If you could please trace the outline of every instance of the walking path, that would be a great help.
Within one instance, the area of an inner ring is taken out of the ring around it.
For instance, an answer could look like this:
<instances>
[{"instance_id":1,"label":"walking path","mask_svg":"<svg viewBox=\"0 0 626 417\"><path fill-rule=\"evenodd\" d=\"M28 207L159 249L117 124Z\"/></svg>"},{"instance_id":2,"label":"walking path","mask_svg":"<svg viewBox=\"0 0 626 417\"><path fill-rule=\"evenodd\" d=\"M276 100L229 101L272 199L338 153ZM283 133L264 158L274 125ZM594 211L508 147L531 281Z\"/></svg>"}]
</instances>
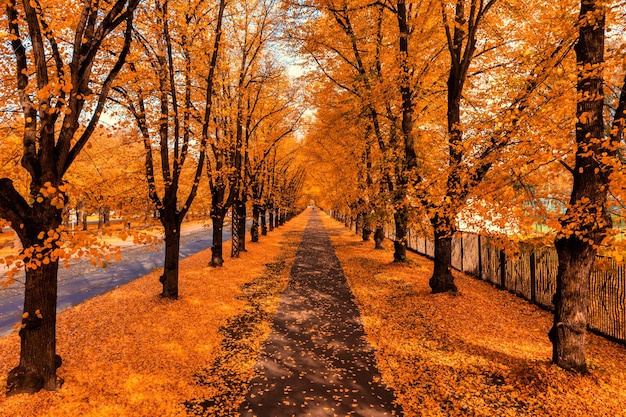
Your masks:
<instances>
[{"instance_id":1,"label":"walking path","mask_svg":"<svg viewBox=\"0 0 626 417\"><path fill-rule=\"evenodd\" d=\"M367 344L360 318L360 314L329 238L316 212L312 212L306 228L291 271L291 279L287 288L281 297L280 304L273 322L272 330L256 367L257 375L251 383L250 389L240 410L243 416L273 417L278 416L401 416L403 411L394 402L394 394L382 384L379 372L376 367L373 348Z\"/></svg>"}]
</instances>

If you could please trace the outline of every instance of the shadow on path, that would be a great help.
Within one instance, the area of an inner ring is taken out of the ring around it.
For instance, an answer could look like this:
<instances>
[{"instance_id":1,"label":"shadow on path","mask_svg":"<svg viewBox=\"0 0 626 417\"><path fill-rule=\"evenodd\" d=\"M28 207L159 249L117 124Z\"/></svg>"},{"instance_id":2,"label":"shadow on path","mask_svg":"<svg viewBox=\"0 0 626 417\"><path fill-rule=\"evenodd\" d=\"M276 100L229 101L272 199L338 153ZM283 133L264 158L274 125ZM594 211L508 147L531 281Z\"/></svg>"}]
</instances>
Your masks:
<instances>
[{"instance_id":1,"label":"shadow on path","mask_svg":"<svg viewBox=\"0 0 626 417\"><path fill-rule=\"evenodd\" d=\"M383 385L375 364L374 349L366 343L359 312L329 238L317 214L313 211L307 225L291 271L291 279L287 288L281 297L280 304L272 325L272 330L255 368L256 376L250 383L250 388L240 408L242 416L274 417L279 416L402 416L402 409L394 401L394 394Z\"/></svg>"}]
</instances>

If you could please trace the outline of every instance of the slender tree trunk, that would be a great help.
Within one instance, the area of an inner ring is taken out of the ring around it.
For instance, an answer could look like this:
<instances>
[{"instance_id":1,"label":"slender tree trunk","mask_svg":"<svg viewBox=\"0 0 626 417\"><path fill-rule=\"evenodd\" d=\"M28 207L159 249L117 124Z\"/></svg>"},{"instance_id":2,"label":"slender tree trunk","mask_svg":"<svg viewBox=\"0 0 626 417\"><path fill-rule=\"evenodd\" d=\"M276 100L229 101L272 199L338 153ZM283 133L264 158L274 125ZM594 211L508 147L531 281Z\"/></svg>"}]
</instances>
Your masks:
<instances>
[{"instance_id":1,"label":"slender tree trunk","mask_svg":"<svg viewBox=\"0 0 626 417\"><path fill-rule=\"evenodd\" d=\"M394 242L394 262L406 262L407 260L406 254L407 246L408 217L408 209L405 207L400 207L394 214L396 234Z\"/></svg>"},{"instance_id":2,"label":"slender tree trunk","mask_svg":"<svg viewBox=\"0 0 626 417\"><path fill-rule=\"evenodd\" d=\"M245 200L235 201L235 207L239 220L238 224L239 230L239 252L246 252L245 243L246 227L246 223L247 213Z\"/></svg>"},{"instance_id":3,"label":"slender tree trunk","mask_svg":"<svg viewBox=\"0 0 626 417\"><path fill-rule=\"evenodd\" d=\"M56 378L56 369L61 366L61 358L56 353L56 313L58 261L52 261L47 264L43 264L36 269L27 269L26 274L24 308L22 323L23 328L19 332L21 343L20 361L18 366L9 372L7 380L7 395L11 395L23 393L34 393L42 389L51 390L56 390L62 385L62 380Z\"/></svg>"},{"instance_id":4,"label":"slender tree trunk","mask_svg":"<svg viewBox=\"0 0 626 417\"><path fill-rule=\"evenodd\" d=\"M274 211L270 209L269 212L269 230L272 231L273 231L275 227L274 212Z\"/></svg>"},{"instance_id":5,"label":"slender tree trunk","mask_svg":"<svg viewBox=\"0 0 626 417\"><path fill-rule=\"evenodd\" d=\"M434 269L433 274L429 281L432 293L438 293L450 291L455 292L457 290L451 270L452 260L452 238L454 231L454 227L450 223L449 219L445 216L440 216L436 215L431 221L434 232L434 244L435 248L434 265Z\"/></svg>"},{"instance_id":6,"label":"slender tree trunk","mask_svg":"<svg viewBox=\"0 0 626 417\"><path fill-rule=\"evenodd\" d=\"M104 208L100 207L98 209L98 223L97 227L99 231L100 230L103 228L104 224L104 214L103 209Z\"/></svg>"},{"instance_id":7,"label":"slender tree trunk","mask_svg":"<svg viewBox=\"0 0 626 417\"><path fill-rule=\"evenodd\" d=\"M279 219L279 215L281 211L279 208L276 208L275 211L275 227L279 227L280 223Z\"/></svg>"},{"instance_id":8,"label":"slender tree trunk","mask_svg":"<svg viewBox=\"0 0 626 417\"><path fill-rule=\"evenodd\" d=\"M252 224L250 232L251 234L251 241L254 242L258 242L259 240L259 225L260 209L257 204L253 205Z\"/></svg>"},{"instance_id":9,"label":"slender tree trunk","mask_svg":"<svg viewBox=\"0 0 626 417\"><path fill-rule=\"evenodd\" d=\"M82 230L84 231L88 230L88 219L87 212L84 210L83 209L82 216Z\"/></svg>"},{"instance_id":10,"label":"slender tree trunk","mask_svg":"<svg viewBox=\"0 0 626 417\"><path fill-rule=\"evenodd\" d=\"M266 219L267 211L266 209L262 209L261 212L261 219L260 217L261 223L261 234L262 236L266 236L268 232L267 223Z\"/></svg>"},{"instance_id":11,"label":"slender tree trunk","mask_svg":"<svg viewBox=\"0 0 626 417\"><path fill-rule=\"evenodd\" d=\"M103 209L103 220L104 226L110 226L110 207L107 205L105 205Z\"/></svg>"},{"instance_id":12,"label":"slender tree trunk","mask_svg":"<svg viewBox=\"0 0 626 417\"><path fill-rule=\"evenodd\" d=\"M165 298L174 299L178 299L179 254L180 252L180 231L181 221L178 219L169 219L164 223L165 235L165 253L164 268L163 275L159 278L162 285L162 291L161 296Z\"/></svg>"},{"instance_id":13,"label":"slender tree trunk","mask_svg":"<svg viewBox=\"0 0 626 417\"><path fill-rule=\"evenodd\" d=\"M374 235L375 249L381 250L384 249L384 241L385 237L384 228L381 226L377 226L375 230Z\"/></svg>"},{"instance_id":14,"label":"slender tree trunk","mask_svg":"<svg viewBox=\"0 0 626 417\"><path fill-rule=\"evenodd\" d=\"M225 213L220 212L216 213L211 213L211 217L213 230L213 243L211 247L211 251L212 257L209 266L217 267L221 267L224 261L223 258L223 228Z\"/></svg>"}]
</instances>

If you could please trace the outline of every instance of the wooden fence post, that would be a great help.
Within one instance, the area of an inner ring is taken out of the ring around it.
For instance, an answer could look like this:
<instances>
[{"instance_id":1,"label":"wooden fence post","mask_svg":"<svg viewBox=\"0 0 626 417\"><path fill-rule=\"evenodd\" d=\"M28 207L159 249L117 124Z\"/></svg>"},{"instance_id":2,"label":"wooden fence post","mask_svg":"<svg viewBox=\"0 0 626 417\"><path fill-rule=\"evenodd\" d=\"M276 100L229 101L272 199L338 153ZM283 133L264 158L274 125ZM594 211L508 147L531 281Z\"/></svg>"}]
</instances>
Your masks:
<instances>
[{"instance_id":1,"label":"wooden fence post","mask_svg":"<svg viewBox=\"0 0 626 417\"><path fill-rule=\"evenodd\" d=\"M482 263L482 239L480 235L478 235L478 277L483 280L484 280L483 274Z\"/></svg>"},{"instance_id":2,"label":"wooden fence post","mask_svg":"<svg viewBox=\"0 0 626 417\"><path fill-rule=\"evenodd\" d=\"M501 288L506 289L507 289L506 282L506 255L503 249L500 252L500 274Z\"/></svg>"},{"instance_id":3,"label":"wooden fence post","mask_svg":"<svg viewBox=\"0 0 626 417\"><path fill-rule=\"evenodd\" d=\"M531 285L530 292L530 298L532 303L537 304L536 301L536 259L535 250L532 250L530 254L530 287Z\"/></svg>"}]
</instances>

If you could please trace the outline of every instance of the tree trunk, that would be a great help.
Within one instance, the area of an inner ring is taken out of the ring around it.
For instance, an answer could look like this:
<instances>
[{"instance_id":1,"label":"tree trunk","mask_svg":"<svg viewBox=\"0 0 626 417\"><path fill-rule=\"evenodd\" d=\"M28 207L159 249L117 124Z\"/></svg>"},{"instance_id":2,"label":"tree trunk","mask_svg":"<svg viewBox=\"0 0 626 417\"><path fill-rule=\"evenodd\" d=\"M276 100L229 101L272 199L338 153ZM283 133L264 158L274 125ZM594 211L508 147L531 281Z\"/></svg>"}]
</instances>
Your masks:
<instances>
[{"instance_id":1,"label":"tree trunk","mask_svg":"<svg viewBox=\"0 0 626 417\"><path fill-rule=\"evenodd\" d=\"M362 240L365 241L370 241L372 233L372 230L368 227L367 226L362 229Z\"/></svg>"},{"instance_id":2,"label":"tree trunk","mask_svg":"<svg viewBox=\"0 0 626 417\"><path fill-rule=\"evenodd\" d=\"M253 205L252 224L250 232L251 234L251 241L254 242L258 242L259 240L259 224L260 210L258 206L259 205Z\"/></svg>"},{"instance_id":3,"label":"tree trunk","mask_svg":"<svg viewBox=\"0 0 626 417\"><path fill-rule=\"evenodd\" d=\"M171 219L164 223L165 235L165 258L163 275L159 278L162 285L162 291L161 296L165 298L178 299L178 282L180 243L180 231L181 221L177 219Z\"/></svg>"},{"instance_id":4,"label":"tree trunk","mask_svg":"<svg viewBox=\"0 0 626 417\"><path fill-rule=\"evenodd\" d=\"M266 209L262 209L261 212L261 235L266 236L268 232L267 224L266 219Z\"/></svg>"},{"instance_id":5,"label":"tree trunk","mask_svg":"<svg viewBox=\"0 0 626 417\"><path fill-rule=\"evenodd\" d=\"M213 243L211 247L211 251L212 257L209 266L216 267L221 267L224 261L223 258L223 229L224 219L225 213L212 213L211 216L213 231Z\"/></svg>"},{"instance_id":6,"label":"tree trunk","mask_svg":"<svg viewBox=\"0 0 626 417\"><path fill-rule=\"evenodd\" d=\"M384 249L384 241L385 237L384 228L380 226L377 226L375 230L374 235L375 249L381 250Z\"/></svg>"},{"instance_id":7,"label":"tree trunk","mask_svg":"<svg viewBox=\"0 0 626 417\"><path fill-rule=\"evenodd\" d=\"M269 230L272 231L273 231L275 227L274 212L274 211L270 209L269 212Z\"/></svg>"},{"instance_id":8,"label":"tree trunk","mask_svg":"<svg viewBox=\"0 0 626 417\"><path fill-rule=\"evenodd\" d=\"M575 238L557 240L556 246L559 262L557 277L557 285L553 300L555 311L553 326L548 334L553 346L553 362L562 368L585 374L587 369L584 351L589 299L590 274L595 258L595 251L587 244Z\"/></svg>"},{"instance_id":9,"label":"tree trunk","mask_svg":"<svg viewBox=\"0 0 626 417\"><path fill-rule=\"evenodd\" d=\"M103 209L103 218L104 226L108 227L109 225L110 227L110 207L107 205L105 205Z\"/></svg>"},{"instance_id":10,"label":"tree trunk","mask_svg":"<svg viewBox=\"0 0 626 417\"><path fill-rule=\"evenodd\" d=\"M408 209L405 207L400 207L394 214L396 234L394 242L394 262L406 262L407 260L406 254L407 246L408 215Z\"/></svg>"},{"instance_id":11,"label":"tree trunk","mask_svg":"<svg viewBox=\"0 0 626 417\"><path fill-rule=\"evenodd\" d=\"M7 380L7 396L23 393L34 393L42 389L53 390L59 389L63 381L56 378L56 369L61 366L61 358L56 353L56 314L58 261L52 261L47 264L43 264L36 269L26 269L26 275L24 309L22 321L22 328L19 333L21 341L20 361L18 366L9 372Z\"/></svg>"},{"instance_id":12,"label":"tree trunk","mask_svg":"<svg viewBox=\"0 0 626 417\"><path fill-rule=\"evenodd\" d=\"M369 241L371 237L372 231L371 226L372 228L372 223L370 218L364 212L363 219L362 240L365 241Z\"/></svg>"},{"instance_id":13,"label":"tree trunk","mask_svg":"<svg viewBox=\"0 0 626 417\"><path fill-rule=\"evenodd\" d=\"M238 228L239 226L239 234L238 232L239 240L239 252L246 252L245 244L246 226L246 220L247 216L246 205L245 200L235 202L236 211L239 219Z\"/></svg>"},{"instance_id":14,"label":"tree trunk","mask_svg":"<svg viewBox=\"0 0 626 417\"><path fill-rule=\"evenodd\" d=\"M279 219L279 215L281 210L278 208L276 208L275 211L275 227L279 227L280 224Z\"/></svg>"},{"instance_id":15,"label":"tree trunk","mask_svg":"<svg viewBox=\"0 0 626 417\"><path fill-rule=\"evenodd\" d=\"M451 271L452 257L452 239L454 228L446 216L441 217L437 215L431 221L434 232L434 244L435 248L434 261L434 269L433 274L429 281L432 293L440 293L449 291L456 292L457 288L454 283L454 278Z\"/></svg>"},{"instance_id":16,"label":"tree trunk","mask_svg":"<svg viewBox=\"0 0 626 417\"><path fill-rule=\"evenodd\" d=\"M598 246L602 243L608 229L612 227L612 220L606 209L609 180L612 170L611 159L616 157L623 131L623 119L626 106L626 91L622 89L613 125L608 138L604 123L604 93L603 84L605 21L605 5L598 0L581 0L579 20L579 38L575 46L578 75L577 89L578 97L576 112L576 152L575 165L572 170L573 184L567 213L560 218L561 230L555 242L559 263L557 274L556 292L553 299L555 307L554 321L549 336L553 346L553 362L562 368L584 374L588 372L584 353L589 297L589 279Z\"/></svg>"},{"instance_id":17,"label":"tree trunk","mask_svg":"<svg viewBox=\"0 0 626 417\"><path fill-rule=\"evenodd\" d=\"M363 234L364 224L364 218L365 216L363 212L358 212L360 213L357 213L356 221L355 232L358 236Z\"/></svg>"}]
</instances>

